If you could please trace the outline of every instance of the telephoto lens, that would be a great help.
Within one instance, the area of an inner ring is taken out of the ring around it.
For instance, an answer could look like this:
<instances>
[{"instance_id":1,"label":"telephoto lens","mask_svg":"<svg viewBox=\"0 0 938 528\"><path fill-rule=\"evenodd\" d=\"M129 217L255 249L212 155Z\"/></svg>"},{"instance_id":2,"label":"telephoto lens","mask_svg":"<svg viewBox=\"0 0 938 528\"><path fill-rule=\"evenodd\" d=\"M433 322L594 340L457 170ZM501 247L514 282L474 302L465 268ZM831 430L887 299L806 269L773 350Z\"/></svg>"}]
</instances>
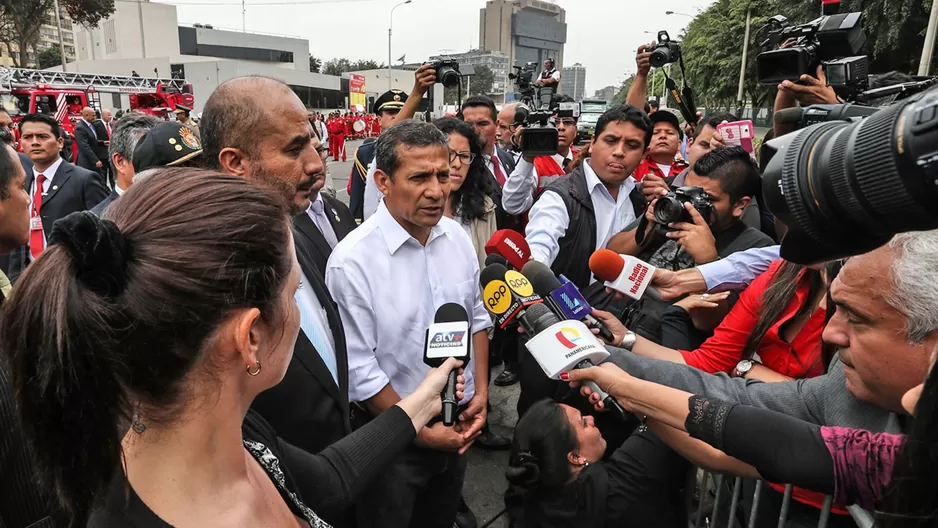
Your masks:
<instances>
[{"instance_id":1,"label":"telephoto lens","mask_svg":"<svg viewBox=\"0 0 938 528\"><path fill-rule=\"evenodd\" d=\"M674 193L669 193L668 195L658 198L654 206L654 217L656 222L663 225L681 221L685 211L682 203L677 198Z\"/></svg>"},{"instance_id":2,"label":"telephoto lens","mask_svg":"<svg viewBox=\"0 0 938 528\"><path fill-rule=\"evenodd\" d=\"M763 174L763 190L766 203L773 214L789 228L780 248L783 259L802 264L811 264L864 253L881 246L897 233L938 229L938 90L932 89L883 109L867 118L820 123L767 142L763 155L770 156Z\"/></svg>"}]
</instances>

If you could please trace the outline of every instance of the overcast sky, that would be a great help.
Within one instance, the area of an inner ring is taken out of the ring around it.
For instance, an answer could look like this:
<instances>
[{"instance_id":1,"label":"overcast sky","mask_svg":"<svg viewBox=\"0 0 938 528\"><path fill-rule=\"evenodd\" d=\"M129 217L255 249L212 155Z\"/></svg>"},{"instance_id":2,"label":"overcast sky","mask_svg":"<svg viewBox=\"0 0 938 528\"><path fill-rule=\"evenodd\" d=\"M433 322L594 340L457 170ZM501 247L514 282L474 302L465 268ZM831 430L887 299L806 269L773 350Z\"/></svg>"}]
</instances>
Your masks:
<instances>
[{"instance_id":1,"label":"overcast sky","mask_svg":"<svg viewBox=\"0 0 938 528\"><path fill-rule=\"evenodd\" d=\"M695 15L712 0L553 0L566 9L568 29L564 65L580 62L587 68L587 96L606 86L618 84L634 69L634 51L640 43L651 41L658 30L666 29L675 37L691 19L680 15L664 15L667 10ZM324 60L340 57L388 62L387 32L390 9L403 0L296 0L288 4L285 0L247 0L246 30L308 38L312 54ZM413 0L411 4L399 7L394 15L393 61L406 53L408 62L424 61L432 54L464 52L479 45L479 14L486 0ZM178 0L167 2L177 5L179 23L208 23L220 28L242 29L241 5L237 0Z\"/></svg>"}]
</instances>

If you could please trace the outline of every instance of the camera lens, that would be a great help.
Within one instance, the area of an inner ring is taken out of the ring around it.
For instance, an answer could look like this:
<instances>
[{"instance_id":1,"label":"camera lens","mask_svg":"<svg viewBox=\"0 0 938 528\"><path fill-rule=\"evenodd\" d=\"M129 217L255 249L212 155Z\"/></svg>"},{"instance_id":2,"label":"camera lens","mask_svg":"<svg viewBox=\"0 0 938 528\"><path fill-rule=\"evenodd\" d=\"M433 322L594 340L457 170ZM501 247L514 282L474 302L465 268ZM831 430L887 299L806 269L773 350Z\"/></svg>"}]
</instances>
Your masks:
<instances>
[{"instance_id":1,"label":"camera lens","mask_svg":"<svg viewBox=\"0 0 938 528\"><path fill-rule=\"evenodd\" d=\"M684 211L683 204L672 194L667 195L657 199L654 206L654 216L657 223L666 225L671 223L680 221Z\"/></svg>"},{"instance_id":2,"label":"camera lens","mask_svg":"<svg viewBox=\"0 0 938 528\"><path fill-rule=\"evenodd\" d=\"M932 90L880 111L861 121L821 123L771 141L767 145L770 158L763 175L763 191L769 209L790 228L782 245L782 258L798 263L809 264L867 252L884 244L896 233L938 228L938 215L934 206L938 193L938 91Z\"/></svg>"},{"instance_id":3,"label":"camera lens","mask_svg":"<svg viewBox=\"0 0 938 528\"><path fill-rule=\"evenodd\" d=\"M439 70L438 75L438 82L445 87L450 88L456 87L459 85L460 77L459 73L451 68L445 67Z\"/></svg>"},{"instance_id":4,"label":"camera lens","mask_svg":"<svg viewBox=\"0 0 938 528\"><path fill-rule=\"evenodd\" d=\"M671 50L666 46L659 46L652 52L649 60L651 65L656 68L660 68L669 63L672 62L671 55Z\"/></svg>"}]
</instances>

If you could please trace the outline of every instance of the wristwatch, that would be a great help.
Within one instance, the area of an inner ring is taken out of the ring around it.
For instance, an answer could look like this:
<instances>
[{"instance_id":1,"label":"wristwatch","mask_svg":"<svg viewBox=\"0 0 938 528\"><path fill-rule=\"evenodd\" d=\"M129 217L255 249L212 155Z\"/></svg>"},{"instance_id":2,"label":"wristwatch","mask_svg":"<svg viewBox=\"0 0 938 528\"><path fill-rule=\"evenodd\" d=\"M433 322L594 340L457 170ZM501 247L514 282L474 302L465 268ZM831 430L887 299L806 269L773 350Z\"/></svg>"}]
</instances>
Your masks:
<instances>
[{"instance_id":1,"label":"wristwatch","mask_svg":"<svg viewBox=\"0 0 938 528\"><path fill-rule=\"evenodd\" d=\"M750 371L756 362L752 360L742 360L738 362L732 374L733 377L744 378L746 374Z\"/></svg>"},{"instance_id":2,"label":"wristwatch","mask_svg":"<svg viewBox=\"0 0 938 528\"><path fill-rule=\"evenodd\" d=\"M635 344L637 340L637 335L632 331L626 331L621 342L619 346L624 349L631 350Z\"/></svg>"}]
</instances>

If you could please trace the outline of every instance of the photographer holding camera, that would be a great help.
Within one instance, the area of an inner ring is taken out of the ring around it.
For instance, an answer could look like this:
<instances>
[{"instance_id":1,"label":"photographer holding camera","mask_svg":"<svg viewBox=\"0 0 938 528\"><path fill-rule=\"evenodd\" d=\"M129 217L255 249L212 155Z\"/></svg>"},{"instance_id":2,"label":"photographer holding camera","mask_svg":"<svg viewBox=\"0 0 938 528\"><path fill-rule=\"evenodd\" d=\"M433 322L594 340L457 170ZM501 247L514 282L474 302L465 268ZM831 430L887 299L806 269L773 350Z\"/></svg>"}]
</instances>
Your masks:
<instances>
[{"instance_id":1,"label":"photographer holding camera","mask_svg":"<svg viewBox=\"0 0 938 528\"><path fill-rule=\"evenodd\" d=\"M772 239L755 229L746 226L741 220L744 211L760 188L761 182L759 169L746 151L739 147L723 147L703 155L694 165L685 178L685 187L653 201L642 219L632 224L609 241L607 248L622 254L633 255L659 268L674 271L689 268L725 257L737 251L773 245ZM626 323L631 330L655 342L660 342L660 328L661 316L670 303L644 299L633 305Z\"/></svg>"},{"instance_id":2,"label":"photographer holding camera","mask_svg":"<svg viewBox=\"0 0 938 528\"><path fill-rule=\"evenodd\" d=\"M557 129L558 136L557 145L557 153L551 156L539 156L523 155L504 185L502 193L502 205L507 213L519 215L527 212L533 204L537 195L543 191L549 183L568 173L570 166L579 152L573 147L576 139L578 118L556 112L550 123ZM521 144L521 136L525 129L519 125L512 139L515 144ZM574 102L571 97L565 95L559 97L559 102Z\"/></svg>"}]
</instances>

